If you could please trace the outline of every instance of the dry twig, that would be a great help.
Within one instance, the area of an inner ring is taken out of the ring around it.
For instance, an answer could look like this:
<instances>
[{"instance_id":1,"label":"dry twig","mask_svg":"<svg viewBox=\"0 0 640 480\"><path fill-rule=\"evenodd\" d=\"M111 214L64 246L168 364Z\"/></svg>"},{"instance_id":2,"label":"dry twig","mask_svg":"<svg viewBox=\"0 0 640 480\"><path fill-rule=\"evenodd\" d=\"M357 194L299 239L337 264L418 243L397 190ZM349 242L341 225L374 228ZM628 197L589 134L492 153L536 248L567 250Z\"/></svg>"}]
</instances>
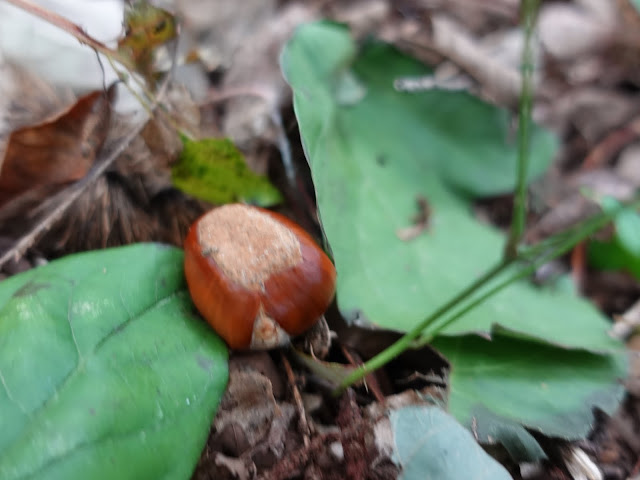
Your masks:
<instances>
[{"instance_id":1,"label":"dry twig","mask_svg":"<svg viewBox=\"0 0 640 480\"><path fill-rule=\"evenodd\" d=\"M310 431L306 416L306 412L304 406L299 390L296 384L295 376L292 368L284 353L281 353L281 357L292 391L299 418L299 427L302 435L305 448L309 448L309 443Z\"/></svg>"}]
</instances>

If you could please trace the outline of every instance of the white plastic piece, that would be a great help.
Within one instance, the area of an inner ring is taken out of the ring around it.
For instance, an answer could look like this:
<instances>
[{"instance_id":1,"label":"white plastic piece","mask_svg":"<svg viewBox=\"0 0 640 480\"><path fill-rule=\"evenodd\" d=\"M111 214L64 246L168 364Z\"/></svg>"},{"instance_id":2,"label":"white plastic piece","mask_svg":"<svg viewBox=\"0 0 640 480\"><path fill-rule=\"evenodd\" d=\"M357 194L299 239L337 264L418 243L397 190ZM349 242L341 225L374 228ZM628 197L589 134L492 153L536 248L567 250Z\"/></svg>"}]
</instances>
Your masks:
<instances>
[{"instance_id":1,"label":"white plastic piece","mask_svg":"<svg viewBox=\"0 0 640 480\"><path fill-rule=\"evenodd\" d=\"M103 72L96 54L91 48L81 44L69 33L16 7L5 2L0 2L0 50L5 58L32 71L51 84L70 87L79 92L96 89L117 79L117 76L106 59L102 57ZM111 47L115 46L122 31L122 26L124 6L122 0L33 0L42 7L63 16L83 28L88 34Z\"/></svg>"}]
</instances>

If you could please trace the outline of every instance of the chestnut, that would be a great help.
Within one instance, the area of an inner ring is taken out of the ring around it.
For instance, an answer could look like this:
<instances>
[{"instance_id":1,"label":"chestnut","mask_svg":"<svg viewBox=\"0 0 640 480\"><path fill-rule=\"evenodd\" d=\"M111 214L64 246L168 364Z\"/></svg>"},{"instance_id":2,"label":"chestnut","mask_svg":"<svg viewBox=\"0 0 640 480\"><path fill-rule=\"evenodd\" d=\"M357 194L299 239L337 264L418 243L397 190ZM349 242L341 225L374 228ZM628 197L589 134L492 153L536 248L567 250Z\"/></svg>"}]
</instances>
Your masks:
<instances>
[{"instance_id":1,"label":"chestnut","mask_svg":"<svg viewBox=\"0 0 640 480\"><path fill-rule=\"evenodd\" d=\"M191 226L184 244L184 271L191 297L199 312L232 349L268 349L287 344L291 337L299 335L314 325L328 307L335 293L336 271L328 256L318 247L310 235L292 221L281 215L261 208L240 204L229 204L214 209L206 213Z\"/></svg>"}]
</instances>

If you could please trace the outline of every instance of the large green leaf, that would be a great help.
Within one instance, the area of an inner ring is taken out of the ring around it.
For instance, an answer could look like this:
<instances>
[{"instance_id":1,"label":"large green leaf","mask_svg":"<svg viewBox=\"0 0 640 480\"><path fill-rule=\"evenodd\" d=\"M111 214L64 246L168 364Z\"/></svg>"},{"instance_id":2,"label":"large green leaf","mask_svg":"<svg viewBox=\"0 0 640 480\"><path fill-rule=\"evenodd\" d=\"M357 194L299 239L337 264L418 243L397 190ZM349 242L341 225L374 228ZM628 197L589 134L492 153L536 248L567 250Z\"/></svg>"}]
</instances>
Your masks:
<instances>
[{"instance_id":1,"label":"large green leaf","mask_svg":"<svg viewBox=\"0 0 640 480\"><path fill-rule=\"evenodd\" d=\"M457 480L461 479L476 480L503 480L512 478L507 471L478 445L469 432L460 425L450 416L437 407L423 407L411 406L390 412L390 418L395 446L393 457L402 470L400 478L404 480Z\"/></svg>"},{"instance_id":2,"label":"large green leaf","mask_svg":"<svg viewBox=\"0 0 640 480\"><path fill-rule=\"evenodd\" d=\"M137 479L142 478L187 479L193 470L208 434L210 423L227 382L226 346L195 314L183 281L181 250L152 243L71 256L0 282L0 476L3 480L24 479Z\"/></svg>"},{"instance_id":3,"label":"large green leaf","mask_svg":"<svg viewBox=\"0 0 640 480\"><path fill-rule=\"evenodd\" d=\"M533 437L523 427L540 431L548 435L569 439L582 438L588 434L594 422L592 410L595 406L610 414L625 394L621 379L626 376L627 363L625 354L613 355L596 355L589 352L559 349L495 334L492 341L475 336L437 338L432 344L452 363L449 381L449 410L459 420L474 431L481 442L502 442L516 459L529 459L544 456Z\"/></svg>"},{"instance_id":4,"label":"large green leaf","mask_svg":"<svg viewBox=\"0 0 640 480\"><path fill-rule=\"evenodd\" d=\"M513 187L516 159L515 138L508 114L463 92L433 90L414 94L395 91L393 85L396 78L429 73L427 68L384 44L368 44L359 52L344 26L324 22L302 26L286 46L282 58L282 68L294 92L294 105L316 189L318 205L338 271L337 300L342 313L349 318L360 315L378 325L406 331L497 262L505 245L502 234L474 219L467 197L507 191ZM528 283L520 282L447 327L443 332L448 335L492 331L497 324L519 336L538 339L569 347L608 351L621 346L606 334L608 323L592 306L572 295L549 293L543 295ZM531 175L538 175L547 167L557 142L551 134L537 127L532 130ZM396 232L411 225L417 212L416 197L425 197L431 212L428 229L411 241L400 240Z\"/></svg>"}]
</instances>

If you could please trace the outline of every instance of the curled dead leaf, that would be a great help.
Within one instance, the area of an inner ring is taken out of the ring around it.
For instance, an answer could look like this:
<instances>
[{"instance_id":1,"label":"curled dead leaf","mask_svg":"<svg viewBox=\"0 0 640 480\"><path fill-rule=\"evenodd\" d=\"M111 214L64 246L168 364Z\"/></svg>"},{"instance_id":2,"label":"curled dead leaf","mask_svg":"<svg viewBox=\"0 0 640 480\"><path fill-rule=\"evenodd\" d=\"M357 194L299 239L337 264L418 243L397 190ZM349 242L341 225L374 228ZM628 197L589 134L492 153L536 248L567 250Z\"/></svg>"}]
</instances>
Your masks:
<instances>
[{"instance_id":1,"label":"curled dead leaf","mask_svg":"<svg viewBox=\"0 0 640 480\"><path fill-rule=\"evenodd\" d=\"M68 110L38 125L25 127L15 130L9 137L5 155L0 161L0 207L19 196L31 190L47 186L57 187L54 191L69 183L83 178L94 163L97 153L105 140L110 119L110 104L114 90L112 86L107 92L95 91L81 98ZM46 190L51 195L51 189Z\"/></svg>"}]
</instances>

